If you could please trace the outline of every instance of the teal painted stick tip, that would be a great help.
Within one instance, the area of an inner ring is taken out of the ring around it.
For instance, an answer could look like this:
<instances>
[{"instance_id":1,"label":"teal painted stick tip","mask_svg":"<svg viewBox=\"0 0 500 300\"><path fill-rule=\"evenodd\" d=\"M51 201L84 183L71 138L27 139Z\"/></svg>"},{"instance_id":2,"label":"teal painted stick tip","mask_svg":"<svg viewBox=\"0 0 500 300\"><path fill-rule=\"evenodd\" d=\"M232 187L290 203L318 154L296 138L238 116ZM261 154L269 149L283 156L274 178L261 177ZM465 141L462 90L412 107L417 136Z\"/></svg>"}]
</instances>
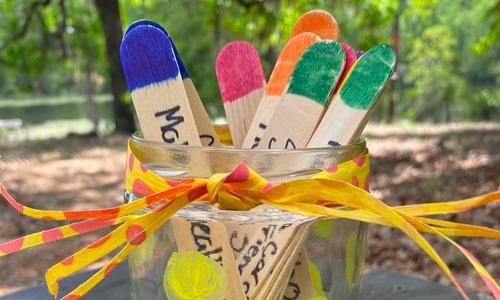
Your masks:
<instances>
[{"instance_id":1,"label":"teal painted stick tip","mask_svg":"<svg viewBox=\"0 0 500 300\"><path fill-rule=\"evenodd\" d=\"M324 40L315 43L308 47L299 59L288 82L289 86L287 93L296 95L303 96L316 102L323 106L327 104L329 96L342 72L345 65L346 59L344 51L340 44L335 41Z\"/></svg>"},{"instance_id":2,"label":"teal painted stick tip","mask_svg":"<svg viewBox=\"0 0 500 300\"><path fill-rule=\"evenodd\" d=\"M368 110L381 92L392 75L396 65L396 54L393 48L385 43L374 47L360 58L339 92L339 94L344 104L354 109L361 110Z\"/></svg>"}]
</instances>

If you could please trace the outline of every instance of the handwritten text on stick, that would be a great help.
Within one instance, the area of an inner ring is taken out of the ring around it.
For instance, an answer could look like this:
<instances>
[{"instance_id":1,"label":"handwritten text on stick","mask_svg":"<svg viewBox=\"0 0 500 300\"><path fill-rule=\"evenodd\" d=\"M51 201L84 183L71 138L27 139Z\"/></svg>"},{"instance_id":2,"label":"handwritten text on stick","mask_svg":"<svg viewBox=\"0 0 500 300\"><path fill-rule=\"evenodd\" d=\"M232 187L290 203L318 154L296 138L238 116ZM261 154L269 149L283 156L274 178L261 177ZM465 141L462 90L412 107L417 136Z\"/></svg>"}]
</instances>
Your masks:
<instances>
[{"instance_id":1,"label":"handwritten text on stick","mask_svg":"<svg viewBox=\"0 0 500 300\"><path fill-rule=\"evenodd\" d=\"M181 106L177 105L170 109L164 111L156 112L155 115L156 119L164 116L168 124L160 127L162 133L162 137L165 142L171 144L175 143L179 138L179 132L175 127L180 124L184 122L184 116L175 116L175 114L179 112ZM175 138L170 138L166 136L168 132L175 134ZM181 144L189 145L187 141Z\"/></svg>"}]
</instances>

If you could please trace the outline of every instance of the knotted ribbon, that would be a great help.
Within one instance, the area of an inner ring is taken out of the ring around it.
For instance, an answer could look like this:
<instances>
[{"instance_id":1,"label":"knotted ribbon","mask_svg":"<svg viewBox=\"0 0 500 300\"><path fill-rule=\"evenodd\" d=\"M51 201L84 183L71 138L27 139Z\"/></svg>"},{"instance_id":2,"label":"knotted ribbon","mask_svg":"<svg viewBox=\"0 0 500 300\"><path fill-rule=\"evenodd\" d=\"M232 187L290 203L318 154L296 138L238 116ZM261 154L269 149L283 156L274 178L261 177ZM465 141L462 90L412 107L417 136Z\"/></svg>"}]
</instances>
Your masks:
<instances>
[{"instance_id":1,"label":"knotted ribbon","mask_svg":"<svg viewBox=\"0 0 500 300\"><path fill-rule=\"evenodd\" d=\"M150 236L175 213L193 201L206 201L222 210L249 210L261 204L267 204L286 211L305 216L345 218L400 228L439 264L458 289L465 299L469 299L445 263L418 231L440 235L459 249L468 259L481 276L495 297L500 300L500 287L476 258L448 236L470 236L500 238L500 231L482 227L425 218L421 216L449 213L459 213L500 199L500 191L460 201L395 207L388 206L368 193L369 171L369 157L368 153L356 159L330 168L308 179L299 179L273 186L243 163L230 173L213 175L208 179L184 179L178 182L165 180L146 168L135 156L131 149L129 141L125 180L125 187L129 191L146 197L114 208L80 211L50 211L33 209L22 205L13 199L0 183L0 192L11 205L24 215L43 219L62 220L89 219L79 222L34 234L0 245L0 257L23 249L118 224L123 224L106 236L50 268L45 276L50 293L57 295L58 281L100 258L122 245L127 244L109 263L88 280L62 299L67 300L77 300L105 277L138 246ZM143 215L132 214L149 207L149 211ZM349 206L350 210L339 210L337 206Z\"/></svg>"}]
</instances>

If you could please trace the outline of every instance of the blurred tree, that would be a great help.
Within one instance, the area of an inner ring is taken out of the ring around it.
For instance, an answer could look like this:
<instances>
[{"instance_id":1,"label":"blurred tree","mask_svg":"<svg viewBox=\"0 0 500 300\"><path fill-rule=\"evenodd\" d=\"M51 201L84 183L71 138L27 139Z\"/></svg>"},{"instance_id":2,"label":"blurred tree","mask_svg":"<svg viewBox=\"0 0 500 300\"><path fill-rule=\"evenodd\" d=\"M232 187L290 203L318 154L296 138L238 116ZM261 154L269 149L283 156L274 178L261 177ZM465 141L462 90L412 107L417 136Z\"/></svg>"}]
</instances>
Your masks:
<instances>
[{"instance_id":1,"label":"blurred tree","mask_svg":"<svg viewBox=\"0 0 500 300\"><path fill-rule=\"evenodd\" d=\"M117 131L133 132L135 128L130 107L123 102L123 94L128 91L119 56L119 46L121 42L121 28L118 0L108 1L95 1L102 13L98 15L90 0L58 1L44 0L27 3L9 0L1 3L1 15L10 30L3 30L0 37L4 41L0 46L0 62L7 70L2 69L3 81L12 83L11 94L31 91L41 95L68 92L73 85L77 92L86 94L87 98L86 109L90 119L97 125L97 116L92 98L93 94L92 78L98 68L103 72L108 65L111 79L111 88L114 98L113 104ZM107 64L103 62L105 46L104 36L110 49ZM100 25L99 15L103 24ZM60 83L56 87L53 83Z\"/></svg>"},{"instance_id":2,"label":"blurred tree","mask_svg":"<svg viewBox=\"0 0 500 300\"><path fill-rule=\"evenodd\" d=\"M106 40L107 52L107 58L109 65L109 70L111 81L112 94L114 99L113 104L114 118L117 132L126 132L131 133L135 131L135 126L131 107L126 105L124 101L124 94L128 92L128 88L121 62L120 55L120 47L123 35L119 4L118 0L94 0L95 4L98 9L101 22L104 30L104 35Z\"/></svg>"},{"instance_id":3,"label":"blurred tree","mask_svg":"<svg viewBox=\"0 0 500 300\"><path fill-rule=\"evenodd\" d=\"M468 0L223 0L75 0L71 1L51 0L25 1L3 0L0 5L0 97L10 97L23 93L38 95L93 94L92 89L97 93L112 92L115 99L115 112L124 119L117 118L117 128L133 125L130 115L131 100L121 69L118 50L124 28L139 19L152 19L163 25L173 39L211 117L223 116L223 110L214 69L216 56L224 45L234 40L245 40L253 44L260 54L265 74L269 76L280 51L287 41L296 20L305 12L314 9L323 9L335 16L340 28L339 41L348 43L357 51L366 50L380 43L390 43L398 49L398 80L384 94L374 113L375 120L405 119L440 121L448 120L484 120L500 116L499 109L492 109L497 101L497 86L500 82L500 43L492 43L489 47L479 48L494 29L499 0L472 1ZM423 99L428 97L433 110L425 113ZM445 46L437 43L439 33L444 34ZM444 49L451 55L443 57L435 56ZM104 77L112 79L101 85L96 82ZM60 2L65 2L65 15L61 9ZM415 46L421 47L422 53L415 52ZM489 15L487 20L477 17ZM445 79L439 80L437 74Z\"/></svg>"},{"instance_id":4,"label":"blurred tree","mask_svg":"<svg viewBox=\"0 0 500 300\"><path fill-rule=\"evenodd\" d=\"M455 48L457 45L457 40L445 26L438 25L425 29L421 37L413 40L413 49L408 56L409 64L409 79L414 82L414 87L408 91L413 97L412 104L413 108L417 113L417 119L423 121L429 121L443 119L448 123L451 119L451 102L460 97L465 85L465 80L457 74L455 64L458 58Z\"/></svg>"},{"instance_id":5,"label":"blurred tree","mask_svg":"<svg viewBox=\"0 0 500 300\"><path fill-rule=\"evenodd\" d=\"M482 37L480 42L475 45L474 50L478 53L483 53L496 42L500 40L500 0L495 0L495 2L488 11L485 15L485 20L493 20L490 29L489 34Z\"/></svg>"}]
</instances>

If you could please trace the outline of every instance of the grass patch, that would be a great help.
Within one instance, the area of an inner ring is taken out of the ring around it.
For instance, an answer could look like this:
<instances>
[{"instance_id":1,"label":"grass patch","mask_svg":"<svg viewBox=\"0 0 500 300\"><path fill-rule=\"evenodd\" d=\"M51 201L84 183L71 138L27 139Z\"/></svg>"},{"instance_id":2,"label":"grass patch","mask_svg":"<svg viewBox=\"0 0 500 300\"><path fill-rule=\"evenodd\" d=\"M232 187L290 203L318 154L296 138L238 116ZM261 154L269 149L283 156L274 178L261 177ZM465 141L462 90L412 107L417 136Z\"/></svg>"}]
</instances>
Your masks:
<instances>
[{"instance_id":1,"label":"grass patch","mask_svg":"<svg viewBox=\"0 0 500 300\"><path fill-rule=\"evenodd\" d=\"M70 95L72 96L50 97L32 98L8 99L0 100L0 108L7 107L23 107L45 105L57 105L71 103L81 103L85 102L85 95ZM101 95L94 95L94 102L109 102L113 100L112 94L103 94Z\"/></svg>"}]
</instances>

